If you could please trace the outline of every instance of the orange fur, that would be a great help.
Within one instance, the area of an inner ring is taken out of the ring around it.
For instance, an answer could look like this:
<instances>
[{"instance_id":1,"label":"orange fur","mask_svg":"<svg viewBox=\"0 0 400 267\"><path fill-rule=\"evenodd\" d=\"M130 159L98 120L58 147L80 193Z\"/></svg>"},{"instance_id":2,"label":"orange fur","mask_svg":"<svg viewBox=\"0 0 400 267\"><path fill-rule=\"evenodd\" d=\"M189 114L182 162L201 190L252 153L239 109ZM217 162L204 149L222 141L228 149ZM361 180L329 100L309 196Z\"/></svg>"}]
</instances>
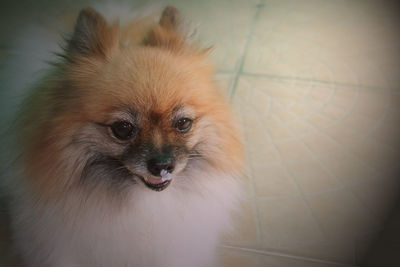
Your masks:
<instances>
[{"instance_id":1,"label":"orange fur","mask_svg":"<svg viewBox=\"0 0 400 267\"><path fill-rule=\"evenodd\" d=\"M24 122L32 121L46 113L44 121L34 125L29 137L22 137L30 143L25 152L27 163L28 177L41 198L49 198L63 190L74 182L65 178L66 171L61 161L55 169L53 164L61 159L60 154L76 128L88 121L105 122L110 113L119 108L132 106L146 114L153 112L160 114L167 114L178 105L187 105L195 109L199 116L206 114L215 120L221 139L221 150L224 154L211 157L212 163L216 168L226 171L242 168L242 147L233 127L233 121L228 107L212 80L213 70L204 57L204 53L188 45L165 17L160 20L164 23L154 25L143 47L117 47L115 39L119 29L115 26L109 27L103 19L91 9L85 9L83 13L95 19L95 32L90 37L101 42L93 44L93 57L88 57L86 53L81 54L74 48L69 47L67 57L72 57L74 62L61 65L63 73L49 89L48 96L37 110L27 111L28 119ZM174 138L171 128L164 118L160 118L164 132L170 132L170 139ZM151 136L151 124L143 130L145 136ZM107 61L111 66L105 67ZM66 84L73 86L67 89ZM64 91L60 96L58 91Z\"/></svg>"},{"instance_id":2,"label":"orange fur","mask_svg":"<svg viewBox=\"0 0 400 267\"><path fill-rule=\"evenodd\" d=\"M23 105L16 127L17 145L21 153L19 160L23 170L21 194L16 196L17 203L14 218L15 238L28 266L207 266L206 258L212 258L218 234L229 222L229 212L233 209L240 194L239 178L243 168L243 151L228 104L213 78L215 69L207 62L206 51L188 42L181 30L178 10L167 6L158 23L150 23L149 17L123 26L108 24L102 16L89 7L80 12L74 32L65 49L65 53L45 79L36 85L31 95ZM165 191L151 189L141 175L154 180L158 174L164 180L165 170L151 174L149 162L155 158L152 153L164 156L169 153L173 154L175 166L169 174L175 179ZM113 123L130 121L136 127L135 138L122 140L114 133ZM188 132L180 132L174 124L182 118L190 118L192 124ZM175 242L170 248L171 239Z\"/></svg>"}]
</instances>

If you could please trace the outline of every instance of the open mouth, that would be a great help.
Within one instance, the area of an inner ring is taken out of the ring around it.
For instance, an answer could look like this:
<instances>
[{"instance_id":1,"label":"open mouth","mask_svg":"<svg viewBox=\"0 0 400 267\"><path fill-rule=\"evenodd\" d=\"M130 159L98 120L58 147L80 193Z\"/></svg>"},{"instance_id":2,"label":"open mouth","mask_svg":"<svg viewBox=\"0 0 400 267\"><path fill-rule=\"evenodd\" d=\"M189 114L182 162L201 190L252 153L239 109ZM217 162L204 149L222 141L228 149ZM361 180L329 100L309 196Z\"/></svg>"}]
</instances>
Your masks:
<instances>
[{"instance_id":1,"label":"open mouth","mask_svg":"<svg viewBox=\"0 0 400 267\"><path fill-rule=\"evenodd\" d=\"M164 177L160 178L153 178L151 177L147 178L147 179L140 175L135 173L131 172L134 176L138 177L149 189L156 191L162 191L168 187L172 180L169 176L165 181Z\"/></svg>"},{"instance_id":2,"label":"open mouth","mask_svg":"<svg viewBox=\"0 0 400 267\"><path fill-rule=\"evenodd\" d=\"M171 180L162 181L161 179L148 178L147 180L144 178L140 176L138 176L142 181L148 188L153 190L156 191L161 191L167 188L171 182ZM155 181L155 180L159 180L160 181Z\"/></svg>"}]
</instances>

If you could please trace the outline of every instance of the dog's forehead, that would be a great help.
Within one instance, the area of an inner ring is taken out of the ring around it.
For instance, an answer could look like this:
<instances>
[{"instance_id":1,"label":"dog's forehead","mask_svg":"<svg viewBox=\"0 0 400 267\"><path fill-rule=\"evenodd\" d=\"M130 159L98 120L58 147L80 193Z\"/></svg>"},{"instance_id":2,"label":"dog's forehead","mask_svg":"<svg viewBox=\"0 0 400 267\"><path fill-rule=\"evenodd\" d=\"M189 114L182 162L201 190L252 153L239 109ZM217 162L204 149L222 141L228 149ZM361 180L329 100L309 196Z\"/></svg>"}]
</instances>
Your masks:
<instances>
[{"instance_id":1,"label":"dog's forehead","mask_svg":"<svg viewBox=\"0 0 400 267\"><path fill-rule=\"evenodd\" d=\"M123 120L132 121L138 123L143 120L158 124L166 120L174 120L187 117L190 118L195 118L196 116L195 110L189 105L183 106L182 104L178 104L172 108L163 109L158 106L144 110L133 104L134 105L120 107L112 112L111 112L109 117L111 121L119 120Z\"/></svg>"},{"instance_id":2,"label":"dog's forehead","mask_svg":"<svg viewBox=\"0 0 400 267\"><path fill-rule=\"evenodd\" d=\"M149 121L155 124L157 124L161 123L166 120L176 120L180 118L188 117L191 118L195 117L195 114L194 109L189 106L184 106L180 104L177 105L164 110L159 108L149 110L146 114L142 114L147 117Z\"/></svg>"}]
</instances>

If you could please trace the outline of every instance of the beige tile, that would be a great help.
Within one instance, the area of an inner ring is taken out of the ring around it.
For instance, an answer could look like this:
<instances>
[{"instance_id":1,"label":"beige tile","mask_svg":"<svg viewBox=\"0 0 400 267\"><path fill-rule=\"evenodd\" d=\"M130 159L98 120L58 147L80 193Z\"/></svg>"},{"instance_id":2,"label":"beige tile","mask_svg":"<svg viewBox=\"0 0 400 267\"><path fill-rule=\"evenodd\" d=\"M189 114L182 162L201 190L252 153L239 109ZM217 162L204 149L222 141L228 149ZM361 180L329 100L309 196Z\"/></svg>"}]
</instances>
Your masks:
<instances>
[{"instance_id":1,"label":"beige tile","mask_svg":"<svg viewBox=\"0 0 400 267\"><path fill-rule=\"evenodd\" d=\"M346 190L342 189L307 197L309 203L311 208L322 228L325 235L329 238L340 238L352 243L354 238L376 230L377 226L368 210L361 204L359 200Z\"/></svg>"},{"instance_id":2,"label":"beige tile","mask_svg":"<svg viewBox=\"0 0 400 267\"><path fill-rule=\"evenodd\" d=\"M372 134L372 137L380 143L388 145L391 148L398 150L400 150L400 142L398 141L400 134L400 106L399 102L400 97L396 98L396 95L391 95L392 99L390 107L387 111L384 118L380 123L377 128Z\"/></svg>"},{"instance_id":3,"label":"beige tile","mask_svg":"<svg viewBox=\"0 0 400 267\"><path fill-rule=\"evenodd\" d=\"M275 107L270 111L270 115L273 116L275 116L278 120L286 123L292 121L296 119L296 116L292 113L289 111L288 111L286 107Z\"/></svg>"},{"instance_id":4,"label":"beige tile","mask_svg":"<svg viewBox=\"0 0 400 267\"><path fill-rule=\"evenodd\" d=\"M322 240L322 235L319 231L318 227L301 198L294 198L268 199L260 199L257 201L261 231L262 245L267 248L280 248L295 247L301 244L318 241Z\"/></svg>"},{"instance_id":5,"label":"beige tile","mask_svg":"<svg viewBox=\"0 0 400 267\"><path fill-rule=\"evenodd\" d=\"M295 136L297 137L315 131L309 124L301 120L295 120L297 121L293 121L286 124L287 129Z\"/></svg>"},{"instance_id":6,"label":"beige tile","mask_svg":"<svg viewBox=\"0 0 400 267\"><path fill-rule=\"evenodd\" d=\"M275 197L290 196L294 196L298 194L298 192L295 185L291 179L286 172L284 168L281 164L263 164L253 167L254 172L253 175L254 185L256 196L261 197Z\"/></svg>"},{"instance_id":7,"label":"beige tile","mask_svg":"<svg viewBox=\"0 0 400 267\"><path fill-rule=\"evenodd\" d=\"M242 267L246 266L253 267L257 260L257 255L250 253L232 249L220 248L222 249L219 249L218 257L218 261L217 265L212 267Z\"/></svg>"},{"instance_id":8,"label":"beige tile","mask_svg":"<svg viewBox=\"0 0 400 267\"><path fill-rule=\"evenodd\" d=\"M397 124L392 124L388 125L386 124L382 124L373 132L372 137L378 142L384 144L394 149L399 150L400 150L400 144L399 140L400 132L400 124L396 125Z\"/></svg>"},{"instance_id":9,"label":"beige tile","mask_svg":"<svg viewBox=\"0 0 400 267\"><path fill-rule=\"evenodd\" d=\"M372 1L356 1L349 5L344 5L331 2L311 1L304 2L284 1L280 7L262 9L254 31L254 36L251 40L244 67L246 72L262 73L272 75L308 78L333 82L369 85L383 88L388 87L392 88L399 84L399 70L400 63L396 59L399 55L398 48L400 44L400 38L395 26L397 22L395 13L387 12L388 6Z\"/></svg>"},{"instance_id":10,"label":"beige tile","mask_svg":"<svg viewBox=\"0 0 400 267\"><path fill-rule=\"evenodd\" d=\"M370 131L376 126L377 122L377 120L367 116L361 115L354 113L353 113L349 115L340 123L343 127L346 127L351 130L358 133L362 134L366 134Z\"/></svg>"},{"instance_id":11,"label":"beige tile","mask_svg":"<svg viewBox=\"0 0 400 267\"><path fill-rule=\"evenodd\" d=\"M364 181L354 185L350 187L350 188L363 203L371 212L374 216L374 218L378 224L384 223L387 216L390 211L392 206L394 202L398 196L400 182L398 178L400 174L398 170L392 177L382 176L378 176L373 179L365 179Z\"/></svg>"},{"instance_id":12,"label":"beige tile","mask_svg":"<svg viewBox=\"0 0 400 267\"><path fill-rule=\"evenodd\" d=\"M309 261L298 259L293 258L279 257L268 255L261 255L258 257L258 261L255 266L258 267L331 267L335 266L335 265L323 262L317 262Z\"/></svg>"},{"instance_id":13,"label":"beige tile","mask_svg":"<svg viewBox=\"0 0 400 267\"><path fill-rule=\"evenodd\" d=\"M330 104L328 104L323 108L322 113L324 116L328 117L334 121L335 122L336 122L341 119L347 114L348 110L342 108L336 105Z\"/></svg>"},{"instance_id":14,"label":"beige tile","mask_svg":"<svg viewBox=\"0 0 400 267\"><path fill-rule=\"evenodd\" d=\"M317 134L312 134L308 136L301 139L304 143L311 151L315 155L319 156L320 155L325 155L329 154L338 155L345 153L346 149L345 147L331 139L330 137L319 133L315 133Z\"/></svg>"},{"instance_id":15,"label":"beige tile","mask_svg":"<svg viewBox=\"0 0 400 267\"><path fill-rule=\"evenodd\" d=\"M250 99L253 94L255 89L252 85L251 82L248 81L246 77L241 76L238 78L238 82L237 85L235 89L235 93L233 97L233 102L237 101L237 102L248 105L251 102Z\"/></svg>"},{"instance_id":16,"label":"beige tile","mask_svg":"<svg viewBox=\"0 0 400 267\"><path fill-rule=\"evenodd\" d=\"M350 128L348 124L342 124L340 123L328 128L324 129L324 133L325 133L339 143L344 146L347 147L353 144L358 141L367 134L366 132L358 131L355 128L357 127L351 127Z\"/></svg>"},{"instance_id":17,"label":"beige tile","mask_svg":"<svg viewBox=\"0 0 400 267\"><path fill-rule=\"evenodd\" d=\"M279 254L260 251L251 251L232 248L221 248L219 251L219 262L218 266L212 266L215 267L233 267L237 266L244 267L331 267L336 266L328 263L314 261L309 261L290 257L290 255L286 256L278 256Z\"/></svg>"},{"instance_id":18,"label":"beige tile","mask_svg":"<svg viewBox=\"0 0 400 267\"><path fill-rule=\"evenodd\" d=\"M304 85L301 83L292 84L286 81L275 81L271 80L271 82L267 83L269 86L264 87L264 91L271 97L276 98L281 98L295 101L301 98L303 90L305 90Z\"/></svg>"},{"instance_id":19,"label":"beige tile","mask_svg":"<svg viewBox=\"0 0 400 267\"><path fill-rule=\"evenodd\" d=\"M298 116L299 117L305 117L311 114L316 111L312 108L312 107L306 104L302 103L295 103L297 104L290 108L291 112L292 112Z\"/></svg>"},{"instance_id":20,"label":"beige tile","mask_svg":"<svg viewBox=\"0 0 400 267\"><path fill-rule=\"evenodd\" d=\"M391 97L391 104L390 106L398 110L400 110L400 94L393 94L389 97Z\"/></svg>"},{"instance_id":21,"label":"beige tile","mask_svg":"<svg viewBox=\"0 0 400 267\"><path fill-rule=\"evenodd\" d=\"M241 115L243 123L243 128L245 135L252 138L255 137L260 137L255 139L257 140L261 140L259 138L265 139L266 135L264 129L264 127L257 115L257 113L254 109L248 108L242 108L241 111Z\"/></svg>"},{"instance_id":22,"label":"beige tile","mask_svg":"<svg viewBox=\"0 0 400 267\"><path fill-rule=\"evenodd\" d=\"M289 138L293 136L293 134L285 125L279 124L281 125L266 125L268 131L272 139L277 140L285 139Z\"/></svg>"},{"instance_id":23,"label":"beige tile","mask_svg":"<svg viewBox=\"0 0 400 267\"><path fill-rule=\"evenodd\" d=\"M317 128L317 129L322 130L332 125L333 121L331 118L322 114L317 114L315 115L314 115L307 120L310 124Z\"/></svg>"},{"instance_id":24,"label":"beige tile","mask_svg":"<svg viewBox=\"0 0 400 267\"><path fill-rule=\"evenodd\" d=\"M353 144L350 148L354 154L358 156L363 162L375 168L378 172L385 173L389 171L398 165L398 160L400 157L400 152L396 151L385 145L377 142L373 138L368 138L359 143Z\"/></svg>"},{"instance_id":25,"label":"beige tile","mask_svg":"<svg viewBox=\"0 0 400 267\"><path fill-rule=\"evenodd\" d=\"M344 185L350 185L359 183L369 179L370 178L375 178L377 175L373 168L365 164L356 156L349 153L342 153L338 154L329 154L318 157L318 161L331 173Z\"/></svg>"},{"instance_id":26,"label":"beige tile","mask_svg":"<svg viewBox=\"0 0 400 267\"><path fill-rule=\"evenodd\" d=\"M314 161L310 160L303 160L305 161L293 162L287 163L288 168L297 184L300 188L304 194L308 194L319 193L326 191L331 190L337 187L338 183L325 171L323 169L319 164Z\"/></svg>"},{"instance_id":27,"label":"beige tile","mask_svg":"<svg viewBox=\"0 0 400 267\"><path fill-rule=\"evenodd\" d=\"M255 88L250 98L250 102L252 107L253 108L257 111L259 115L265 115L268 113L271 100L270 96L264 91L263 90L259 88Z\"/></svg>"},{"instance_id":28,"label":"beige tile","mask_svg":"<svg viewBox=\"0 0 400 267\"><path fill-rule=\"evenodd\" d=\"M397 107L392 103L391 107L387 110L385 117L382 123L384 124L382 125L387 125L396 126L400 125L400 108Z\"/></svg>"},{"instance_id":29,"label":"beige tile","mask_svg":"<svg viewBox=\"0 0 400 267\"><path fill-rule=\"evenodd\" d=\"M318 100L311 99L309 98L304 98L306 99L301 99L301 100L296 103L298 103L311 108L313 111L313 113L320 112L320 110L324 107L325 103Z\"/></svg>"},{"instance_id":30,"label":"beige tile","mask_svg":"<svg viewBox=\"0 0 400 267\"><path fill-rule=\"evenodd\" d=\"M325 103L329 101L331 97L334 92L334 89L332 85L316 85L315 83L307 96L307 98L309 98L322 103Z\"/></svg>"},{"instance_id":31,"label":"beige tile","mask_svg":"<svg viewBox=\"0 0 400 267\"><path fill-rule=\"evenodd\" d=\"M253 91L259 91L263 94L258 95L262 98L268 97L275 101L297 101L303 97L304 93L308 91L311 85L311 82L307 82L292 80L282 80L271 77L253 76L249 76L245 75L241 77L239 86L245 86L248 88L252 88Z\"/></svg>"},{"instance_id":32,"label":"beige tile","mask_svg":"<svg viewBox=\"0 0 400 267\"><path fill-rule=\"evenodd\" d=\"M337 106L346 110L349 110L353 105L356 102L358 94L357 95L357 90L353 88L336 88L333 96L331 100L330 101L331 104Z\"/></svg>"},{"instance_id":33,"label":"beige tile","mask_svg":"<svg viewBox=\"0 0 400 267\"><path fill-rule=\"evenodd\" d=\"M382 118L385 112L388 107L390 100L390 90L376 90L361 89L358 99L353 109L353 112L377 120Z\"/></svg>"},{"instance_id":34,"label":"beige tile","mask_svg":"<svg viewBox=\"0 0 400 267\"><path fill-rule=\"evenodd\" d=\"M250 150L249 153L249 159L252 163L253 166L260 166L273 162L278 162L281 160L277 151L270 142L257 142L257 140L252 139L247 142L247 146L248 146Z\"/></svg>"},{"instance_id":35,"label":"beige tile","mask_svg":"<svg viewBox=\"0 0 400 267\"><path fill-rule=\"evenodd\" d=\"M297 160L311 157L311 155L302 142L300 142L296 140L292 141L290 141L279 143L276 144L276 145L281 154L283 159L289 161Z\"/></svg>"},{"instance_id":36,"label":"beige tile","mask_svg":"<svg viewBox=\"0 0 400 267\"><path fill-rule=\"evenodd\" d=\"M287 250L282 249L282 252L293 255L302 255L300 256L316 259L320 259L334 262L351 264L355 262L355 249L354 244L347 239L335 238L328 239L303 245Z\"/></svg>"}]
</instances>

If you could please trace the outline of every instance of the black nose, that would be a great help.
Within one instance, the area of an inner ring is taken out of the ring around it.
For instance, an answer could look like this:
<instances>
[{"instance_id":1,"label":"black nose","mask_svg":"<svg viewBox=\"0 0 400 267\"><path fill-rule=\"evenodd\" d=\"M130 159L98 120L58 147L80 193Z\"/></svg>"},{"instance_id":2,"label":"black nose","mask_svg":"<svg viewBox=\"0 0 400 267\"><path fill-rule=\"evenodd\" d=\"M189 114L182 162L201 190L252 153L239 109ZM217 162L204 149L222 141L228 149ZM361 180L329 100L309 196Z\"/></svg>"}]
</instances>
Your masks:
<instances>
[{"instance_id":1,"label":"black nose","mask_svg":"<svg viewBox=\"0 0 400 267\"><path fill-rule=\"evenodd\" d=\"M171 174L174 169L174 165L173 165L171 157L165 156L161 156L159 157L153 158L148 161L147 163L147 167L150 173L154 175L155 176L161 176L161 171L164 170L168 171Z\"/></svg>"}]
</instances>

